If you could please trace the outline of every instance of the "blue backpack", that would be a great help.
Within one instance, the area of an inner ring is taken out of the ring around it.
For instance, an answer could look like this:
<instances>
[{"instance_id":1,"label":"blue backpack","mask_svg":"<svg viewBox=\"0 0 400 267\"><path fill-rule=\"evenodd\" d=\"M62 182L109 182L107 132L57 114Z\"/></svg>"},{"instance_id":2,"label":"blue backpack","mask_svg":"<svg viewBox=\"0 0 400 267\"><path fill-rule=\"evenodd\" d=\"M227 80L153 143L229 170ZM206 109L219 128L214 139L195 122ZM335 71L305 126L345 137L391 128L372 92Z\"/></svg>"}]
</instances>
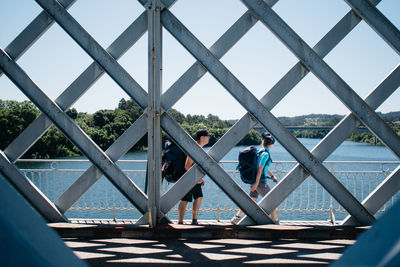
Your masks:
<instances>
[{"instance_id":1,"label":"blue backpack","mask_svg":"<svg viewBox=\"0 0 400 267\"><path fill-rule=\"evenodd\" d=\"M257 164L259 155L266 150L262 150L258 151L258 149L254 146L249 146L239 152L237 170L239 170L241 180L245 183L248 184L252 184L256 181L256 177L258 170L258 166ZM271 157L270 156L266 163L267 166L272 161ZM262 177L263 179L264 175L264 173Z\"/></svg>"},{"instance_id":2,"label":"blue backpack","mask_svg":"<svg viewBox=\"0 0 400 267\"><path fill-rule=\"evenodd\" d=\"M187 171L184 167L186 159L186 156L182 150L174 143L170 143L163 151L162 162L162 166L161 170L163 179L166 179L170 183L174 183Z\"/></svg>"}]
</instances>

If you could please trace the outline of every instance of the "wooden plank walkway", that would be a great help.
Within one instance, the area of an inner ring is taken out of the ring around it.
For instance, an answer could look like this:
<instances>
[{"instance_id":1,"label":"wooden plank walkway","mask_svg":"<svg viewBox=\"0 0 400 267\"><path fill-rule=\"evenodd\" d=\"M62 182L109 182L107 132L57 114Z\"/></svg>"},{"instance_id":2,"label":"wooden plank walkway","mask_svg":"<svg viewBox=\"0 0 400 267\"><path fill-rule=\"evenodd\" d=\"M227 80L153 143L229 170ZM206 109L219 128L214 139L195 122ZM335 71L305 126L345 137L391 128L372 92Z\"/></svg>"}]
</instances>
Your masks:
<instances>
[{"instance_id":1,"label":"wooden plank walkway","mask_svg":"<svg viewBox=\"0 0 400 267\"><path fill-rule=\"evenodd\" d=\"M70 220L70 222L76 224L94 224L117 225L132 225L136 224L137 220L121 219L114 220L112 219L83 219L75 218ZM329 221L300 221L288 220L286 221L280 221L278 225L295 226L336 226ZM232 226L230 220L199 220L199 225L222 226ZM192 220L185 220L184 223L186 225L190 225ZM177 224L177 220L172 220L173 224ZM340 225L340 221L338 221L336 225Z\"/></svg>"},{"instance_id":2,"label":"wooden plank walkway","mask_svg":"<svg viewBox=\"0 0 400 267\"><path fill-rule=\"evenodd\" d=\"M62 238L139 238L162 239L177 239L181 238L194 239L233 238L244 238L270 240L286 238L301 239L355 239L362 232L370 227L357 227L334 225L325 221L282 221L279 225L275 224L247 226L232 225L229 221L220 221L200 220L198 225L190 225L191 221L185 221L183 225L175 223L160 225L152 229L147 225L136 225L134 220L88 220L78 219L68 223L53 223L47 224L52 228L59 233Z\"/></svg>"},{"instance_id":3,"label":"wooden plank walkway","mask_svg":"<svg viewBox=\"0 0 400 267\"><path fill-rule=\"evenodd\" d=\"M190 220L184 221L184 225L177 224L174 220L172 224L162 225L152 228L146 225L141 226L135 225L136 220L126 220L74 219L69 223L53 223L48 225L59 233L66 243L74 252L80 258L91 266L119 266L124 263L133 266L187 265L196 266L240 266L248 264L255 266L275 265L280 266L288 264L295 266L323 266L328 265L340 258L346 248L354 243L357 236L370 227L353 227L333 225L328 221L281 221L279 225L236 226L231 224L229 220L200 220L198 225L192 225Z\"/></svg>"}]
</instances>

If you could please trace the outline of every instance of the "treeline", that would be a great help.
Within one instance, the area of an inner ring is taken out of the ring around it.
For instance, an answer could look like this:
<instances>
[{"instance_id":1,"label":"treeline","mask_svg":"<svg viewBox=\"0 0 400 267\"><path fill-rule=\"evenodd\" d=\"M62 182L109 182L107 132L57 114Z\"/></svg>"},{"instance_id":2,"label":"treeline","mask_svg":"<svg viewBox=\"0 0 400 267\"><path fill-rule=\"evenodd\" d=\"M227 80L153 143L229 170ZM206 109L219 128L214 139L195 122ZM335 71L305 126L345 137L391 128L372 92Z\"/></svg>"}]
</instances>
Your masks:
<instances>
[{"instance_id":1,"label":"treeline","mask_svg":"<svg viewBox=\"0 0 400 267\"><path fill-rule=\"evenodd\" d=\"M286 126L334 126L338 124L345 116L339 115L317 114L306 115L293 117L279 117L278 119ZM400 136L400 112L391 112L384 114L378 111L378 115ZM372 133L368 132L358 132L354 131L348 139L349 141L369 143L370 144L374 144L383 145L378 139L376 143L375 137ZM319 139L324 138L329 131L325 130L297 130L293 131L293 135L298 138L317 138Z\"/></svg>"},{"instance_id":2,"label":"treeline","mask_svg":"<svg viewBox=\"0 0 400 267\"><path fill-rule=\"evenodd\" d=\"M105 150L136 120L143 114L143 110L132 100L121 99L116 110L100 110L92 114L80 112L73 108L67 111L68 116L76 122L83 130L101 149ZM40 112L29 100L21 102L0 100L0 149L4 150L30 123L36 119ZM48 158L80 156L81 152L53 125L25 154L23 158ZM172 109L167 113L176 120L192 137L198 129L205 128L211 133L210 146L220 139L235 122L220 119L216 116L211 114L207 116L199 115L185 115L176 110ZM277 118L286 126L334 126L344 117L340 115L313 114L301 116ZM400 136L400 112L391 112L386 114L379 114ZM293 132L294 136L301 138L323 138L329 131L314 131L305 130ZM260 134L252 129L237 145L254 145L260 143ZM354 132L348 140L375 144L375 137L370 133L362 133ZM130 151L142 151L147 149L147 135L132 147ZM168 137L163 132L163 139Z\"/></svg>"},{"instance_id":3,"label":"treeline","mask_svg":"<svg viewBox=\"0 0 400 267\"><path fill-rule=\"evenodd\" d=\"M279 117L278 119L283 125L288 126L333 126L337 124L344 117L341 115L336 115L338 114L333 115L325 114L309 114L311 115L306 115L291 117Z\"/></svg>"},{"instance_id":4,"label":"treeline","mask_svg":"<svg viewBox=\"0 0 400 267\"><path fill-rule=\"evenodd\" d=\"M132 100L121 99L116 109L112 110L100 110L92 114L79 112L74 108L67 111L68 116L76 122L81 128L101 149L106 150L127 128L143 114L143 110ZM0 149L4 150L30 123L36 119L40 112L30 101L16 102L18 101L6 101L0 100ZM79 156L81 153L54 125L25 153L24 158L47 158ZM198 129L203 128L207 129L210 133L211 137L209 145L213 145L232 125L232 122L221 120L216 116L210 114L206 117L202 115L184 115L176 110L172 109L167 113L176 120L192 137ZM257 131L252 130L244 139L240 141L239 145L259 144L260 135ZM147 134L141 140L132 147L130 151L142 151L147 149ZM168 137L163 133L163 139Z\"/></svg>"}]
</instances>

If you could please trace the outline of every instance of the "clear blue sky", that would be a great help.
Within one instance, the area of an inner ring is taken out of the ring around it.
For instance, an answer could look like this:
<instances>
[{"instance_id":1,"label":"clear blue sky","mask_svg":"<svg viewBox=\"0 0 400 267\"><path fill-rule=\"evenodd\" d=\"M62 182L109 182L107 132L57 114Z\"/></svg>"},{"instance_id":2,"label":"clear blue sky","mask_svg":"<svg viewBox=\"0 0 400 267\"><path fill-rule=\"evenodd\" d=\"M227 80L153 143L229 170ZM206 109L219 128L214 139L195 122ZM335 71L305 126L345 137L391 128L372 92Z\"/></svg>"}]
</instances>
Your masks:
<instances>
[{"instance_id":1,"label":"clear blue sky","mask_svg":"<svg viewBox=\"0 0 400 267\"><path fill-rule=\"evenodd\" d=\"M324 60L363 98L393 70L400 62L400 58L366 23L361 22ZM262 23L258 23L221 60L253 94L259 98L265 94L298 60ZM53 99L58 97L93 60L55 23L18 61L31 78ZM133 21L145 10L137 1L131 0L78 0L69 10L76 20L105 48ZM209 48L247 9L239 0L178 0L170 10ZM312 48L350 9L344 0L280 0L273 8ZM346 114L348 110L312 73L300 82L271 112L277 116L293 116L313 113ZM222 119L238 119L246 112L240 105L211 75L207 74L173 107L185 114L216 114ZM42 10L33 0L2 0L0 12L0 47L4 49ZM92 113L100 109L115 109L120 99L129 97L105 74L88 92L75 103L74 107L79 111ZM194 63L194 59L168 32L164 31L163 64L163 90L167 89ZM147 35L144 35L119 61L139 84L147 90ZM400 29L400 0L383 0L377 7L396 27ZM28 99L4 75L0 77L0 99L24 100ZM400 111L400 90L398 90L377 110L383 112Z\"/></svg>"}]
</instances>

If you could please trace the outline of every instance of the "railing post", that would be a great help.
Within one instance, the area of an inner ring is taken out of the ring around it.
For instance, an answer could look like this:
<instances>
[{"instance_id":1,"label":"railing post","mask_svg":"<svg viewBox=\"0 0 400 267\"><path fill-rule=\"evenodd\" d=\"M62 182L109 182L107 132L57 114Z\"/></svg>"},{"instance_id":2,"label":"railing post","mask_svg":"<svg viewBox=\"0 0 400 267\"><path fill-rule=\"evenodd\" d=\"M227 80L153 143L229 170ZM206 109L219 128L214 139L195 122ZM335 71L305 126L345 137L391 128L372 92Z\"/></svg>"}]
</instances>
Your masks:
<instances>
[{"instance_id":1,"label":"railing post","mask_svg":"<svg viewBox=\"0 0 400 267\"><path fill-rule=\"evenodd\" d=\"M148 205L149 209L148 220L150 227L155 227L159 221L160 208L161 178L161 134L160 121L161 107L160 103L161 93L162 52L162 33L160 19L161 5L159 0L149 0L147 5L148 15L148 111L148 165L147 169L148 179L148 197L149 201Z\"/></svg>"}]
</instances>

